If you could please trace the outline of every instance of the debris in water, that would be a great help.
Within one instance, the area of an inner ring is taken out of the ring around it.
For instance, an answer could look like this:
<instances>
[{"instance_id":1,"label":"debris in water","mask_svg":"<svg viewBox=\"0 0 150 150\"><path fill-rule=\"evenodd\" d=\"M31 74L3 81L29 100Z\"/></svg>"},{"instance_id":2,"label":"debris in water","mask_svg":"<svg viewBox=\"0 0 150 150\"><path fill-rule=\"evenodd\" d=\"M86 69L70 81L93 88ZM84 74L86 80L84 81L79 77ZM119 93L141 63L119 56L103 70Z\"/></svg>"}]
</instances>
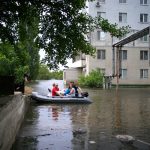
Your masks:
<instances>
[{"instance_id":1,"label":"debris in water","mask_svg":"<svg viewBox=\"0 0 150 150\"><path fill-rule=\"evenodd\" d=\"M90 144L95 144L97 142L93 141L89 141Z\"/></svg>"},{"instance_id":2,"label":"debris in water","mask_svg":"<svg viewBox=\"0 0 150 150\"><path fill-rule=\"evenodd\" d=\"M129 135L118 135L115 137L123 143L132 144L133 144L133 143L135 140L135 138Z\"/></svg>"},{"instance_id":3,"label":"debris in water","mask_svg":"<svg viewBox=\"0 0 150 150\"><path fill-rule=\"evenodd\" d=\"M79 129L72 131L74 136L76 136L78 134L85 134L86 132L86 131L80 128Z\"/></svg>"},{"instance_id":4,"label":"debris in water","mask_svg":"<svg viewBox=\"0 0 150 150\"><path fill-rule=\"evenodd\" d=\"M133 144L134 141L137 141L142 143L146 145L149 145L150 147L150 143L148 143L144 141L137 139L136 139L133 137L129 135L118 135L115 137L123 143L132 144Z\"/></svg>"}]
</instances>

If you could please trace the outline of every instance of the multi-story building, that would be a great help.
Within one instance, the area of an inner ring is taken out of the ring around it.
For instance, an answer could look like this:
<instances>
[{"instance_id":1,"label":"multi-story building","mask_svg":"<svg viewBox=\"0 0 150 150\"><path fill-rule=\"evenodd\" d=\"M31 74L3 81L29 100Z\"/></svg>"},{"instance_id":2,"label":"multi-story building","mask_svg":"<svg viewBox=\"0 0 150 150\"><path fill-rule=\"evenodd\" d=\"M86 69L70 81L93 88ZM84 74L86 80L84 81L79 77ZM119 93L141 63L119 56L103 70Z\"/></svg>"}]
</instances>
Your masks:
<instances>
[{"instance_id":1,"label":"multi-story building","mask_svg":"<svg viewBox=\"0 0 150 150\"><path fill-rule=\"evenodd\" d=\"M117 23L119 27L129 25L131 28L131 32L127 36L131 35L144 28L150 26L150 0L96 0L92 2L88 2L88 13L93 17L100 16L106 19L111 23ZM119 53L121 61L121 65L120 72L121 76L120 80L120 84L127 84L150 85L150 64L149 59L150 61L149 39L149 35L140 38L134 41L127 44L121 49ZM122 40L114 37L111 37L110 33L104 33L101 29L97 29L88 35L89 41L96 49L95 57L87 55L81 55L77 57L73 64L76 70L82 74L88 75L90 71L94 69L98 69L105 73L105 76L110 76L114 73L113 68L113 51L112 45L117 42ZM116 82L115 77L111 82L115 84ZM64 72L65 76L67 73L67 69Z\"/></svg>"}]
</instances>

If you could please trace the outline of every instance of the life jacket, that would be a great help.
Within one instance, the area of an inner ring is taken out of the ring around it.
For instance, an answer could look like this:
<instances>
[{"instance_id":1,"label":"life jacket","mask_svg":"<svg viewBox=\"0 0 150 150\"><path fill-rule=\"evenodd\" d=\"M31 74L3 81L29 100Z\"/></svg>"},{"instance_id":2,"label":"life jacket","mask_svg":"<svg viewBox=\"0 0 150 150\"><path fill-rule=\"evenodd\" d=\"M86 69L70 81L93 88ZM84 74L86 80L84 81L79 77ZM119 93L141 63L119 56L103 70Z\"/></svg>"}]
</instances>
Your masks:
<instances>
[{"instance_id":1,"label":"life jacket","mask_svg":"<svg viewBox=\"0 0 150 150\"><path fill-rule=\"evenodd\" d=\"M78 97L79 95L78 91L78 87L74 86L73 88L75 89L75 97Z\"/></svg>"}]
</instances>

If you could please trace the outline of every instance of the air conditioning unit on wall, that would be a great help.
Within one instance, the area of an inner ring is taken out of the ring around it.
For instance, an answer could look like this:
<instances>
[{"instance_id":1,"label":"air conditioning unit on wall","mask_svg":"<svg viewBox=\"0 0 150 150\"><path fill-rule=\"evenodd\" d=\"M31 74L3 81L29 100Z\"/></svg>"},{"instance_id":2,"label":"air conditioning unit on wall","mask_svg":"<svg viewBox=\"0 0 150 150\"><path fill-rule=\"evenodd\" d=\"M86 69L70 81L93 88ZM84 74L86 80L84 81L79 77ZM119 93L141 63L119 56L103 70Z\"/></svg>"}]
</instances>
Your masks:
<instances>
[{"instance_id":1,"label":"air conditioning unit on wall","mask_svg":"<svg viewBox=\"0 0 150 150\"><path fill-rule=\"evenodd\" d=\"M100 2L96 2L96 7L100 7L100 5L101 7Z\"/></svg>"}]
</instances>

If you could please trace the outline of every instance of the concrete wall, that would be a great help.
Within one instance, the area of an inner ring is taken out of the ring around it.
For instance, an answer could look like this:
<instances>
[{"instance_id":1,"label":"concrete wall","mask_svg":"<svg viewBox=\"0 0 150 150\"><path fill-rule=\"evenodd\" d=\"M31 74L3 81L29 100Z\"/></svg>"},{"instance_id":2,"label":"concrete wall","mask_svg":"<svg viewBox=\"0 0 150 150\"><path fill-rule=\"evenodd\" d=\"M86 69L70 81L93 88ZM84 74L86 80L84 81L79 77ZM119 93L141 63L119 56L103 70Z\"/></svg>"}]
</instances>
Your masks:
<instances>
[{"instance_id":1,"label":"concrete wall","mask_svg":"<svg viewBox=\"0 0 150 150\"><path fill-rule=\"evenodd\" d=\"M71 68L69 69L65 69L63 72L63 79L65 82L74 81L78 81L79 76L83 75L82 74L82 68Z\"/></svg>"},{"instance_id":2,"label":"concrete wall","mask_svg":"<svg viewBox=\"0 0 150 150\"><path fill-rule=\"evenodd\" d=\"M0 109L0 150L9 150L14 142L15 140L15 138L23 120L27 109L29 105L29 97L25 96L20 93L19 93L15 95L14 95L10 101L5 105L1 108Z\"/></svg>"}]
</instances>

